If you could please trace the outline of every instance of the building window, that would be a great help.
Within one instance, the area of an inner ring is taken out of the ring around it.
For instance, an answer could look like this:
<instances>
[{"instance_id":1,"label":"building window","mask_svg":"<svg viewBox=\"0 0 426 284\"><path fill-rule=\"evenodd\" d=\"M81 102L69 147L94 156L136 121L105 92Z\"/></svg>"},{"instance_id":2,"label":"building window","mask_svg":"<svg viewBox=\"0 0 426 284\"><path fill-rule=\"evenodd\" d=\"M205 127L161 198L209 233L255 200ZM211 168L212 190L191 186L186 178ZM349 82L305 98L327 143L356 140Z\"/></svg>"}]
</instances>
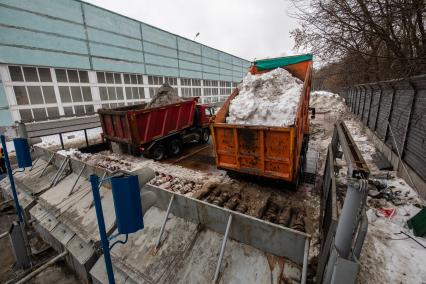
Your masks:
<instances>
[{"instance_id":1,"label":"building window","mask_svg":"<svg viewBox=\"0 0 426 284\"><path fill-rule=\"evenodd\" d=\"M22 73L21 67L19 66L9 66L9 71L11 78L12 81L19 82L23 82L24 80Z\"/></svg>"},{"instance_id":2,"label":"building window","mask_svg":"<svg viewBox=\"0 0 426 284\"><path fill-rule=\"evenodd\" d=\"M42 82L52 82L52 78L51 76L50 69L48 68L38 68L38 71L41 83Z\"/></svg>"},{"instance_id":3,"label":"building window","mask_svg":"<svg viewBox=\"0 0 426 284\"><path fill-rule=\"evenodd\" d=\"M57 103L55 94L53 86L42 86L42 90L44 98L46 104L53 103Z\"/></svg>"},{"instance_id":4,"label":"building window","mask_svg":"<svg viewBox=\"0 0 426 284\"><path fill-rule=\"evenodd\" d=\"M67 75L66 76L66 71L63 69L55 69L56 79L57 77L57 82L68 82Z\"/></svg>"},{"instance_id":5,"label":"building window","mask_svg":"<svg viewBox=\"0 0 426 284\"><path fill-rule=\"evenodd\" d=\"M89 82L88 71L83 70L65 69L55 69L55 72L58 84L59 93L61 101L64 105L63 109L66 116L79 115L93 113L93 107L92 103L93 99ZM53 109L51 112L54 113ZM100 79L98 75L98 80Z\"/></svg>"},{"instance_id":6,"label":"building window","mask_svg":"<svg viewBox=\"0 0 426 284\"><path fill-rule=\"evenodd\" d=\"M21 118L22 121L32 121L33 119L32 113L31 109L20 109L19 111Z\"/></svg>"},{"instance_id":7,"label":"building window","mask_svg":"<svg viewBox=\"0 0 426 284\"><path fill-rule=\"evenodd\" d=\"M27 88L30 101L30 102L32 105L39 104L44 104L44 102L40 86L28 86Z\"/></svg>"},{"instance_id":8,"label":"building window","mask_svg":"<svg viewBox=\"0 0 426 284\"><path fill-rule=\"evenodd\" d=\"M27 96L26 88L23 86L15 86L13 87L16 99L18 105L28 105L29 103L28 94Z\"/></svg>"},{"instance_id":9,"label":"building window","mask_svg":"<svg viewBox=\"0 0 426 284\"><path fill-rule=\"evenodd\" d=\"M25 81L28 82L39 82L37 71L37 69L33 67L23 67Z\"/></svg>"}]
</instances>

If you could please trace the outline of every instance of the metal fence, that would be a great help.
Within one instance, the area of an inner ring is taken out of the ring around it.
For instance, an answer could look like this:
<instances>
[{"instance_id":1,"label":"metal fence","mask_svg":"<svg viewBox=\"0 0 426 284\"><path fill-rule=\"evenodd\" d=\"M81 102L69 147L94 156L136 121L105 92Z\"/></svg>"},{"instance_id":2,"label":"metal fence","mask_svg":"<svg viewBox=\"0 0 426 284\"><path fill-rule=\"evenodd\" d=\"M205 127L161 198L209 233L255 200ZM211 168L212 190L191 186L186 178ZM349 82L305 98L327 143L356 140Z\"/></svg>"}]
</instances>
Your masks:
<instances>
[{"instance_id":1,"label":"metal fence","mask_svg":"<svg viewBox=\"0 0 426 284\"><path fill-rule=\"evenodd\" d=\"M352 112L385 143L390 146L393 151L400 154L403 161L407 164L424 180L426 180L426 74L419 76L389 81L378 82L360 85L349 88L340 93L346 100L346 102Z\"/></svg>"}]
</instances>

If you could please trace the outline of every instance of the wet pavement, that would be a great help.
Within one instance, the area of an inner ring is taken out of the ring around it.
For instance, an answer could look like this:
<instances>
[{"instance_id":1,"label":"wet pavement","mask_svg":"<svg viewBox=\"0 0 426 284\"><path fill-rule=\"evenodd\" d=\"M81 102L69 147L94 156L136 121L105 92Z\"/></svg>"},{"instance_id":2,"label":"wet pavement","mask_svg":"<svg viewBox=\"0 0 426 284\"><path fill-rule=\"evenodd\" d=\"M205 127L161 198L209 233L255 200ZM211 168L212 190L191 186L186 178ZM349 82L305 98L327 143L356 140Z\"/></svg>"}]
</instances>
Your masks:
<instances>
[{"instance_id":1,"label":"wet pavement","mask_svg":"<svg viewBox=\"0 0 426 284\"><path fill-rule=\"evenodd\" d=\"M216 166L215 155L213 150L213 146L210 141L206 144L192 143L184 144L182 153L176 157L165 159L161 163L178 165L187 168L204 172L211 173L217 173L224 172L223 170L219 170Z\"/></svg>"}]
</instances>

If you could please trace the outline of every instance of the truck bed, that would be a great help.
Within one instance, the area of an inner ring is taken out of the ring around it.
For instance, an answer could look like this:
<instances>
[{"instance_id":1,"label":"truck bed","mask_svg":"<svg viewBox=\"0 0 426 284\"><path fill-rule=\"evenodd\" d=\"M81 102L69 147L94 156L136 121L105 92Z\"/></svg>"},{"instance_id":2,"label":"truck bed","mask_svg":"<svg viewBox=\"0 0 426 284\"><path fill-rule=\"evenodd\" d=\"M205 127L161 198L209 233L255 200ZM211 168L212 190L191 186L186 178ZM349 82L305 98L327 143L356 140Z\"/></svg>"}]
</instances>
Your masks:
<instances>
[{"instance_id":1,"label":"truck bed","mask_svg":"<svg viewBox=\"0 0 426 284\"><path fill-rule=\"evenodd\" d=\"M136 147L186 128L192 125L195 112L195 109L198 98L190 98L182 102L154 108L145 108L147 104L136 105L113 109L102 109L98 110L103 131L103 135L107 139L115 142L129 144Z\"/></svg>"},{"instance_id":2,"label":"truck bed","mask_svg":"<svg viewBox=\"0 0 426 284\"><path fill-rule=\"evenodd\" d=\"M310 59L282 67L289 71L292 75L304 81L304 84L295 120L294 125L289 127L279 127L230 124L226 123L226 118L228 115L230 103L238 94L238 87L234 90L217 114L211 129L216 159L217 168L282 180L289 182L294 182L297 177L300 161L300 157L304 140L304 135L309 133L309 122L308 113L311 76L312 60Z\"/></svg>"}]
</instances>

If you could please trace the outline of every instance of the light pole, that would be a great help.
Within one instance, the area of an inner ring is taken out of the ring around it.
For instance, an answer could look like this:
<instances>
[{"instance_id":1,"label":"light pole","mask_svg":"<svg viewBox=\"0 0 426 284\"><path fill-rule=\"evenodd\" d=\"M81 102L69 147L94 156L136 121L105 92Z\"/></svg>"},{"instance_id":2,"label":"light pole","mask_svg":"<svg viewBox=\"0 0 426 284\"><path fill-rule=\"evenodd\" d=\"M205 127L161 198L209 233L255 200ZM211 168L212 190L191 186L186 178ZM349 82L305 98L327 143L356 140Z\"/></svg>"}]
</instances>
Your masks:
<instances>
[{"instance_id":1,"label":"light pole","mask_svg":"<svg viewBox=\"0 0 426 284\"><path fill-rule=\"evenodd\" d=\"M194 37L193 41L195 41L195 40L200 34L200 32L197 32Z\"/></svg>"}]
</instances>

